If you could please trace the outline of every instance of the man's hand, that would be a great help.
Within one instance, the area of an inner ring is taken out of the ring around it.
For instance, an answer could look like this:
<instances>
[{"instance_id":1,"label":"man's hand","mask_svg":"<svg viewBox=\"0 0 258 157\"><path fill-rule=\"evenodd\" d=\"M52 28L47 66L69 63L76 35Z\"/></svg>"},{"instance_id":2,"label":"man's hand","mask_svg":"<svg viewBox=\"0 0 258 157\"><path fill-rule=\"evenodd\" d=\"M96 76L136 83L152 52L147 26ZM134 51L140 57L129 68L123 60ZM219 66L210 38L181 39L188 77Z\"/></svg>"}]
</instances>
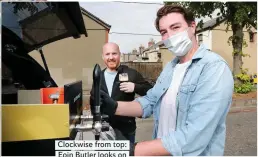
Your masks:
<instances>
[{"instance_id":1,"label":"man's hand","mask_svg":"<svg viewBox=\"0 0 258 157\"><path fill-rule=\"evenodd\" d=\"M100 92L101 100L101 108L102 112L110 116L114 115L116 111L118 104L118 103L111 98L108 94L101 90Z\"/></svg>"},{"instance_id":2,"label":"man's hand","mask_svg":"<svg viewBox=\"0 0 258 157\"><path fill-rule=\"evenodd\" d=\"M126 93L130 93L134 92L135 84L131 82L124 82L120 84L120 90L126 92Z\"/></svg>"}]
</instances>

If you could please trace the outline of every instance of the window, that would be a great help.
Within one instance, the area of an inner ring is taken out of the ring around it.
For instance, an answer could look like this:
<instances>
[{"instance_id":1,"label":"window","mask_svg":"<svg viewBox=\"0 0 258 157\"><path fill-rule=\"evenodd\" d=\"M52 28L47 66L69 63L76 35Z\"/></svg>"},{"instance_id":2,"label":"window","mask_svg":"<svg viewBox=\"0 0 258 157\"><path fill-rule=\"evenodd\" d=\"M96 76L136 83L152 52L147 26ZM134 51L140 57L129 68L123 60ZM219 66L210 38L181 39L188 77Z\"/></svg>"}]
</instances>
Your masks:
<instances>
[{"instance_id":1,"label":"window","mask_svg":"<svg viewBox=\"0 0 258 157\"><path fill-rule=\"evenodd\" d=\"M250 42L254 42L254 32L249 32L249 40Z\"/></svg>"},{"instance_id":2,"label":"window","mask_svg":"<svg viewBox=\"0 0 258 157\"><path fill-rule=\"evenodd\" d=\"M203 34L199 34L198 37L198 43L199 45L203 43Z\"/></svg>"},{"instance_id":3,"label":"window","mask_svg":"<svg viewBox=\"0 0 258 157\"><path fill-rule=\"evenodd\" d=\"M160 60L161 56L161 53L158 53L158 57Z\"/></svg>"}]
</instances>

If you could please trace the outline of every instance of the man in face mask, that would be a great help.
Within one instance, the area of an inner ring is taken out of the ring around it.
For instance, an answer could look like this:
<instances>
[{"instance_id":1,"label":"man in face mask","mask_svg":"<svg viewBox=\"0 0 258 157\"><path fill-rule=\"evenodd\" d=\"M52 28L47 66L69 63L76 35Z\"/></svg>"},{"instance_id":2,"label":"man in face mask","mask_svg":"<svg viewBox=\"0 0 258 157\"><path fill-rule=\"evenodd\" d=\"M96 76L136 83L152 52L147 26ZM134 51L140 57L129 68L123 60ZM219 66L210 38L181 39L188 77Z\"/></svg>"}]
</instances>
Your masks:
<instances>
[{"instance_id":1,"label":"man in face mask","mask_svg":"<svg viewBox=\"0 0 258 157\"><path fill-rule=\"evenodd\" d=\"M193 15L180 6L164 6L157 13L156 25L157 29L162 35L162 41L169 51L177 57L167 64L164 68L152 89L148 91L146 95L131 102L116 102L103 92L101 93L104 112L110 115L120 115L147 118L153 114L154 124L153 140L131 145L130 155L159 156L163 155L184 156L204 156L208 155L217 156L222 156L224 152L226 130L225 125L226 117L232 101L233 87L234 86L232 73L228 65L224 59L217 54L206 49L204 45L198 46L195 35L196 26Z\"/></svg>"}]
</instances>

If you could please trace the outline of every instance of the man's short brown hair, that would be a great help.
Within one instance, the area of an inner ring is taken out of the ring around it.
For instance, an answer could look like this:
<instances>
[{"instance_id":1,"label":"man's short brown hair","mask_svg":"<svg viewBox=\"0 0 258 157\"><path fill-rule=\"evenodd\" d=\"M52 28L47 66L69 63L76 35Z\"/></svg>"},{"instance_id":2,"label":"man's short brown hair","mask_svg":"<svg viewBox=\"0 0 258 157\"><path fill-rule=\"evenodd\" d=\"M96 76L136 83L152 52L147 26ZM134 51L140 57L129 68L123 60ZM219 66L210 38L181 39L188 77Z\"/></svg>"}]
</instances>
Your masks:
<instances>
[{"instance_id":1,"label":"man's short brown hair","mask_svg":"<svg viewBox=\"0 0 258 157\"><path fill-rule=\"evenodd\" d=\"M160 31L159 24L160 19L164 16L165 16L170 13L178 13L182 14L186 22L189 24L194 21L194 15L189 11L188 11L184 8L180 6L176 5L164 5L163 7L158 10L157 15L155 22L156 29L159 31Z\"/></svg>"}]
</instances>

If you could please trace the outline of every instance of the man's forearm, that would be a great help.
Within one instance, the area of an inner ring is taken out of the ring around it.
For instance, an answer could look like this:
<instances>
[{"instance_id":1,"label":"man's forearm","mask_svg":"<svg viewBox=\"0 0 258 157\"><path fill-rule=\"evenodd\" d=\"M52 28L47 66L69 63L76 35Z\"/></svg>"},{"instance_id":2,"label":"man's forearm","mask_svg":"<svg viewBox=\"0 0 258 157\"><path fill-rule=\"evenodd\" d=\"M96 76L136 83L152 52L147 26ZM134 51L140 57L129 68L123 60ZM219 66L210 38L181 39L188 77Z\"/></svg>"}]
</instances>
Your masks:
<instances>
[{"instance_id":1,"label":"man's forearm","mask_svg":"<svg viewBox=\"0 0 258 157\"><path fill-rule=\"evenodd\" d=\"M118 106L115 114L118 115L122 116L137 117L141 117L142 115L142 108L139 102L134 101L126 102L122 101L118 101Z\"/></svg>"},{"instance_id":2,"label":"man's forearm","mask_svg":"<svg viewBox=\"0 0 258 157\"><path fill-rule=\"evenodd\" d=\"M134 153L134 156L171 156L171 154L164 148L160 139L156 139L156 140L141 142L136 145Z\"/></svg>"}]
</instances>

